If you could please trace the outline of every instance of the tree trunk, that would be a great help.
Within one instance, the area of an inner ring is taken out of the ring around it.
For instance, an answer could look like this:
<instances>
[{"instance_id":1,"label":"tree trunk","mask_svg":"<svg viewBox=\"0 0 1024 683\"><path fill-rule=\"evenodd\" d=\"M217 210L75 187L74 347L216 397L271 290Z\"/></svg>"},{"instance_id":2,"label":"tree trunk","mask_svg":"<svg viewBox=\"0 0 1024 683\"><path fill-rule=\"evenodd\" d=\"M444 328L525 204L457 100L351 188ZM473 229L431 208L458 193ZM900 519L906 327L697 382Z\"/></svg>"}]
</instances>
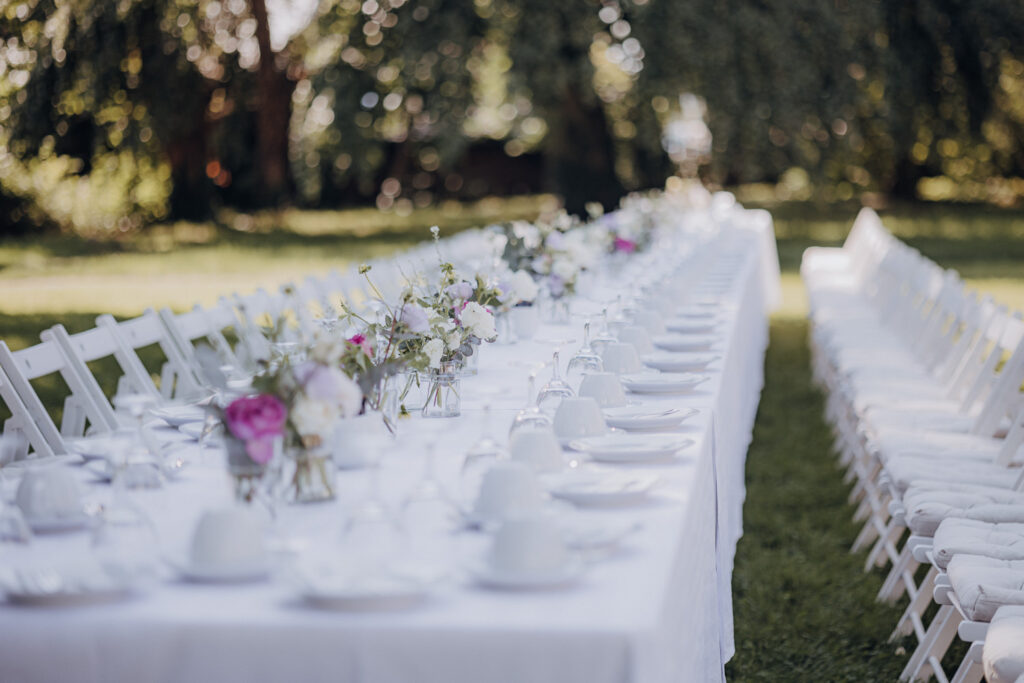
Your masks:
<instances>
[{"instance_id":1,"label":"tree trunk","mask_svg":"<svg viewBox=\"0 0 1024 683\"><path fill-rule=\"evenodd\" d=\"M600 202L608 211L616 206L624 191L615 171L615 149L604 111L599 102L593 105L584 102L576 86L570 84L564 91L560 110L552 117L544 148L545 188L562 196L567 212L585 216L585 203Z\"/></svg>"},{"instance_id":2,"label":"tree trunk","mask_svg":"<svg viewBox=\"0 0 1024 683\"><path fill-rule=\"evenodd\" d=\"M277 56L272 49L265 0L250 0L251 11L256 22L256 36L260 52L257 79L258 86L257 103L257 136L258 140L257 159L260 181L265 201L270 204L279 204L291 196L292 186L288 155L291 100L294 84L277 65Z\"/></svg>"},{"instance_id":3,"label":"tree trunk","mask_svg":"<svg viewBox=\"0 0 1024 683\"><path fill-rule=\"evenodd\" d=\"M200 119L189 133L169 142L166 148L167 156L171 169L172 187L169 202L170 218L184 220L204 220L212 216L211 193L211 184L205 173L207 158L207 145L206 122L201 108Z\"/></svg>"}]
</instances>

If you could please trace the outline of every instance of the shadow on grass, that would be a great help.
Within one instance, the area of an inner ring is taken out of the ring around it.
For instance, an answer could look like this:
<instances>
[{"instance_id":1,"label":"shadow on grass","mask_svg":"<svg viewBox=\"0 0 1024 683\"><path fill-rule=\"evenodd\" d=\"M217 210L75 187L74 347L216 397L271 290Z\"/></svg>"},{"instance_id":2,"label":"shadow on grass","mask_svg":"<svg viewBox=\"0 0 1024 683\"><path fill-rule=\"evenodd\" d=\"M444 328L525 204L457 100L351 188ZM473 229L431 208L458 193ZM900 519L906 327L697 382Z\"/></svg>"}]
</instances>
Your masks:
<instances>
[{"instance_id":1,"label":"shadow on grass","mask_svg":"<svg viewBox=\"0 0 1024 683\"><path fill-rule=\"evenodd\" d=\"M851 522L852 508L847 505L848 486L844 484L832 453L830 432L823 420L823 397L811 383L806 321L776 318L771 324L771 345L767 353L765 383L746 467L747 495L744 510L744 535L739 544L733 581L737 654L727 668L729 681L895 681L906 660L887 639L902 611L874 601L882 579L877 573L862 573L863 555L851 555L848 550L859 529Z\"/></svg>"}]
</instances>

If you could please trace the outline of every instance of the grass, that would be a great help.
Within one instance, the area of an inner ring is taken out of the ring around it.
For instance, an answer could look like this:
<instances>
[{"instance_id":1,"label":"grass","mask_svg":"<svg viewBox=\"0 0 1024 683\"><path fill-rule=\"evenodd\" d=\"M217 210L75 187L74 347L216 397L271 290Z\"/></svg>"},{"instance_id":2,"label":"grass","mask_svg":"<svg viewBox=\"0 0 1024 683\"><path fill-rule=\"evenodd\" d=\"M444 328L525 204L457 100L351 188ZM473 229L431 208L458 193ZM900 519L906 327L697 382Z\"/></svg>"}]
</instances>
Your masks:
<instances>
[{"instance_id":1,"label":"grass","mask_svg":"<svg viewBox=\"0 0 1024 683\"><path fill-rule=\"evenodd\" d=\"M874 602L884 574L862 572L864 556L847 552L859 528L851 522L852 509L845 503L848 490L835 466L829 431L822 418L823 398L811 382L807 338L806 303L798 273L800 255L809 245L840 245L859 208L853 205L822 207L806 204L785 204L766 207L773 211L783 274L784 304L772 321L764 387L747 464L747 495L744 511L745 534L739 543L733 580L737 653L726 670L730 681L896 681L914 642L888 644L887 639L904 606L891 607ZM946 267L956 268L970 285L1016 308L1024 308L1024 212L973 206L900 205L880 211L886 225L900 237ZM952 671L964 649L961 643L943 662Z\"/></svg>"},{"instance_id":2,"label":"grass","mask_svg":"<svg viewBox=\"0 0 1024 683\"><path fill-rule=\"evenodd\" d=\"M822 397L811 384L806 339L806 303L798 275L800 255L808 245L840 245L854 219L859 206L786 203L767 206L775 218L785 302L772 321L765 384L748 461L744 536L740 541L733 580L737 653L726 671L732 681L852 681L895 680L906 659L898 645L885 642L900 610L873 601L883 576L861 572L863 557L847 553L857 529L851 522L845 486L831 456L829 432L822 419ZM39 331L60 321L72 332L89 328L100 311L133 316L147 306L167 305L181 309L232 290L248 290L388 253L426 238L426 227L437 222L447 231L500 219L503 209L492 202L455 211L451 208L405 216L360 212L302 213L226 218L219 225L165 225L142 238L114 245L45 237L19 242L0 242L0 334L14 349L37 342ZM1024 308L1024 212L957 205L895 205L882 210L883 220L896 234L947 267L957 268L970 284L1017 308ZM507 207L514 216L529 217L537 212L538 200L518 200ZM52 378L36 387L46 401L57 395L60 381ZM101 379L113 373L95 369Z\"/></svg>"}]
</instances>

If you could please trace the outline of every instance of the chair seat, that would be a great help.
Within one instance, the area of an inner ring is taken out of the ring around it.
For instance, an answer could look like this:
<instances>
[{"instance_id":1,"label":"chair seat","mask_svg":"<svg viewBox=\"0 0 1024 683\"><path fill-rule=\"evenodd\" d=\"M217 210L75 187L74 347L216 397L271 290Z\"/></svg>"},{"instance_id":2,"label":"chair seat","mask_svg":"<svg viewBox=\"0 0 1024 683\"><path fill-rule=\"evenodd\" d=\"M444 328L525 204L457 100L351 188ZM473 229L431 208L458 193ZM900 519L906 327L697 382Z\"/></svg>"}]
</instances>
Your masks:
<instances>
[{"instance_id":1,"label":"chair seat","mask_svg":"<svg viewBox=\"0 0 1024 683\"><path fill-rule=\"evenodd\" d=\"M1005 605L1024 605L1024 560L1001 560L973 555L958 555L950 561L947 570L949 580L966 617L973 621L990 622L997 609Z\"/></svg>"},{"instance_id":2,"label":"chair seat","mask_svg":"<svg viewBox=\"0 0 1024 683\"><path fill-rule=\"evenodd\" d=\"M903 499L905 521L912 534L933 538L941 521L951 518L968 519L995 523L1024 523L1024 492L983 487L959 486L959 490L944 490L932 488L935 483L929 483L920 488L910 488Z\"/></svg>"},{"instance_id":3,"label":"chair seat","mask_svg":"<svg viewBox=\"0 0 1024 683\"><path fill-rule=\"evenodd\" d=\"M990 683L1019 683L1024 677L1024 607L1016 606L1005 606L997 610L992 620L985 637L983 655L983 664L986 680Z\"/></svg>"},{"instance_id":4,"label":"chair seat","mask_svg":"<svg viewBox=\"0 0 1024 683\"><path fill-rule=\"evenodd\" d=\"M931 456L911 455L893 457L885 462L885 471L888 475L892 486L902 495L914 483L921 480L956 482L999 488L1012 489L1017 482L1020 475L1020 468L994 465L982 458L974 457L969 453L962 456L947 454Z\"/></svg>"},{"instance_id":5,"label":"chair seat","mask_svg":"<svg viewBox=\"0 0 1024 683\"><path fill-rule=\"evenodd\" d=\"M875 434L885 431L910 433L908 432L929 431L940 435L951 434L968 434L975 421L975 415L961 413L955 405L939 406L938 409L926 410L915 410L888 409L881 407L873 407L864 412L863 423ZM907 434L911 440L917 438L917 434Z\"/></svg>"},{"instance_id":6,"label":"chair seat","mask_svg":"<svg viewBox=\"0 0 1024 683\"><path fill-rule=\"evenodd\" d=\"M961 554L976 555L1005 560L1024 560L1024 521L1013 523L989 523L976 520L949 518L941 522L934 536L933 555L936 565L944 569L955 555Z\"/></svg>"}]
</instances>

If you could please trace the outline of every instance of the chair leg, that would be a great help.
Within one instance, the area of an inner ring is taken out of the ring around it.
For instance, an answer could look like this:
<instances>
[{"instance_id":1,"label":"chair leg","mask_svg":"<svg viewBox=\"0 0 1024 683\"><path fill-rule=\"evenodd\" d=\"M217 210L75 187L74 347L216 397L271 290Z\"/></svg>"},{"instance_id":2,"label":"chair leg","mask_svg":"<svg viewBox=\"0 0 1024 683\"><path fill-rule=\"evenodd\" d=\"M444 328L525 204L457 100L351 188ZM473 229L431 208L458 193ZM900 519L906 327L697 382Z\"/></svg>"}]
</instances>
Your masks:
<instances>
[{"instance_id":1,"label":"chair leg","mask_svg":"<svg viewBox=\"0 0 1024 683\"><path fill-rule=\"evenodd\" d=\"M912 600L918 591L913 579L913 575L920 563L916 561L909 547L905 544L897 559L890 570L876 598L880 602L894 602L900 598L905 590L909 592Z\"/></svg>"},{"instance_id":2,"label":"chair leg","mask_svg":"<svg viewBox=\"0 0 1024 683\"><path fill-rule=\"evenodd\" d=\"M957 611L950 605L943 605L925 633L925 638L917 647L900 676L900 681L927 680L932 674L943 675L941 668L937 666L956 634L958 625L962 619Z\"/></svg>"},{"instance_id":3,"label":"chair leg","mask_svg":"<svg viewBox=\"0 0 1024 683\"><path fill-rule=\"evenodd\" d=\"M951 683L979 683L983 675L982 657L984 644L983 642L973 642L964 658L950 682Z\"/></svg>"},{"instance_id":4,"label":"chair leg","mask_svg":"<svg viewBox=\"0 0 1024 683\"><path fill-rule=\"evenodd\" d=\"M936 578L940 571L933 565L919 587L916 594L906 608L890 638L890 642L913 632L919 643L924 640L925 630L922 620L923 614L931 602Z\"/></svg>"}]
</instances>

